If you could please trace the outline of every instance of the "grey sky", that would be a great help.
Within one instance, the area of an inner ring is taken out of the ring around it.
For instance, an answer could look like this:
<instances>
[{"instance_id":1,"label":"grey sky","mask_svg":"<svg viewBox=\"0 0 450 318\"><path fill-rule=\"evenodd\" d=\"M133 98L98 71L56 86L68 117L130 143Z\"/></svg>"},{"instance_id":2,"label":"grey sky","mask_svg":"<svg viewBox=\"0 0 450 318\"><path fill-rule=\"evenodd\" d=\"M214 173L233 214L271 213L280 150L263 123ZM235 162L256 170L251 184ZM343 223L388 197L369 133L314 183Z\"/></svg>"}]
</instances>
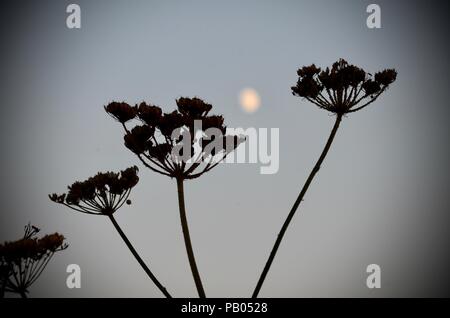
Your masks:
<instances>
[{"instance_id":1,"label":"grey sky","mask_svg":"<svg viewBox=\"0 0 450 318\"><path fill-rule=\"evenodd\" d=\"M245 297L251 294L280 227L323 146L333 123L333 117L289 93L298 67L313 63L326 67L341 57L371 72L394 67L399 73L397 82L378 101L365 110L345 118L331 150L288 231L260 295L264 297L335 297L448 296L449 247L448 242L449 209L448 182L449 90L448 2L377 1L382 10L382 30L368 30L365 24L367 1L75 1L82 9L82 30L68 30L65 25L67 1L10 1L10 5L2 4L0 24L2 37L1 70L1 186L0 242L20 237L23 226L30 221L48 232L61 231L68 239L70 248L56 256L30 292L33 297L160 297L160 292L152 285L106 218L81 215L49 202L47 193L63 192L71 182L91 176L98 171L119 170L135 164L139 166L141 181L132 193L133 204L117 212L117 220L156 275L174 296L196 296L182 239L177 207L175 181L146 170L123 145L121 127L103 111L103 105L113 100L154 102L168 112L175 108L175 99L181 96L199 96L214 105L213 112L223 114L229 127L280 128L280 171L274 175L260 175L258 164L222 165L201 178L186 184L187 210L195 253L208 297ZM263 104L255 114L243 113L238 104L238 92L247 86L258 90ZM365 285L366 265L377 262L382 267L382 289L370 291ZM67 264L78 263L82 270L82 289L69 291L65 285Z\"/></svg>"}]
</instances>

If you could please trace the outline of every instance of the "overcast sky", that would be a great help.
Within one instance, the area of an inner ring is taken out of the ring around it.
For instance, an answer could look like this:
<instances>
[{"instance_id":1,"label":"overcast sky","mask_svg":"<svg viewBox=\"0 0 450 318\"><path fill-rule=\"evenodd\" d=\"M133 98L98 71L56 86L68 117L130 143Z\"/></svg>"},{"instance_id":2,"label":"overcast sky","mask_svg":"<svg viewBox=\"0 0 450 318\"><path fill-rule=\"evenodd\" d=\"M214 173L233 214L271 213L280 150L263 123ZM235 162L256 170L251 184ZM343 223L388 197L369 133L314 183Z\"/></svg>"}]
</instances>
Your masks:
<instances>
[{"instance_id":1,"label":"overcast sky","mask_svg":"<svg viewBox=\"0 0 450 318\"><path fill-rule=\"evenodd\" d=\"M367 1L74 1L81 6L82 29L70 30L65 25L67 1L2 1L0 24L2 38L0 87L1 93L0 139L1 147L1 189L0 242L21 237L23 226L30 221L48 232L63 232L71 247L56 256L30 291L31 297L161 297L106 218L79 214L49 201L47 193L64 192L68 184L94 175L97 171L118 170L138 164L141 180L132 193L133 205L123 207L115 217L155 274L175 297L197 297L186 256L177 209L175 181L145 169L123 144L122 128L105 113L102 106L115 99L135 103L143 100L160 105L167 111L175 109L175 99L181 96L198 96L213 104L213 113L223 114L228 127L280 128L280 168L276 175L260 175L260 164L222 165L200 178L185 185L187 209L195 255L208 297L246 297L250 296L278 232L307 175L317 159L331 129L335 118L289 92L297 80L296 69L304 65L327 66L342 57L372 73L385 68L396 68L399 75L392 87L370 107L345 118L330 152L290 227L259 296L266 297L335 297L448 296L449 229L449 90L448 1L377 1L382 11L382 28L377 30L366 28ZM254 114L245 113L239 105L239 92L249 86L260 94L261 106ZM367 264L380 264L382 272L382 289L370 290L365 286ZM79 264L82 271L82 289L68 289L65 284L67 264Z\"/></svg>"}]
</instances>

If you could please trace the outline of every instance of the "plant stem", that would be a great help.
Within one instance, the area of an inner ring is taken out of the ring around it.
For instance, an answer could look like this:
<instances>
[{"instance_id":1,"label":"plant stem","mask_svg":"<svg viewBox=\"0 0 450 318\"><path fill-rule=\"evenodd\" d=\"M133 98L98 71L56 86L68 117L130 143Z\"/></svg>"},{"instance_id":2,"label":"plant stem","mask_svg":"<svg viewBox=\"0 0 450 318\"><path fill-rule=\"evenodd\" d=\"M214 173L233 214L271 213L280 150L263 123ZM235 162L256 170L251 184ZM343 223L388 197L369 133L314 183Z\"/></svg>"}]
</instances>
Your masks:
<instances>
[{"instance_id":1,"label":"plant stem","mask_svg":"<svg viewBox=\"0 0 450 318\"><path fill-rule=\"evenodd\" d=\"M25 291L21 290L20 289L19 293L21 297L25 299L28 298Z\"/></svg>"},{"instance_id":2,"label":"plant stem","mask_svg":"<svg viewBox=\"0 0 450 318\"><path fill-rule=\"evenodd\" d=\"M127 246L133 255L144 270L149 277L164 295L164 296L168 298L172 298L172 297L167 291L165 287L159 282L155 276L150 270L136 251L131 243L118 224L113 216L114 215L108 215L108 216L116 229Z\"/></svg>"},{"instance_id":3,"label":"plant stem","mask_svg":"<svg viewBox=\"0 0 450 318\"><path fill-rule=\"evenodd\" d=\"M4 297L6 286L8 279L7 273L3 273L3 271L0 275L0 299L4 298ZM5 268L1 269L6 271L6 269Z\"/></svg>"},{"instance_id":4,"label":"plant stem","mask_svg":"<svg viewBox=\"0 0 450 318\"><path fill-rule=\"evenodd\" d=\"M179 206L182 229L183 234L187 253L194 281L200 298L206 298L206 296L203 287L198 269L196 263L192 246L191 242L186 214L184 195L183 178L177 178L177 185Z\"/></svg>"},{"instance_id":5,"label":"plant stem","mask_svg":"<svg viewBox=\"0 0 450 318\"><path fill-rule=\"evenodd\" d=\"M267 274L274 259L281 242L286 231L296 211L308 189L314 177L319 170L321 165L325 158L329 150L334 139L339 126L342 119L342 115L338 114L333 128L330 134L327 142L318 160L313 168L304 185L289 213L278 235L269 257L267 261L260 277L251 298L257 298L260 290L263 284Z\"/></svg>"}]
</instances>

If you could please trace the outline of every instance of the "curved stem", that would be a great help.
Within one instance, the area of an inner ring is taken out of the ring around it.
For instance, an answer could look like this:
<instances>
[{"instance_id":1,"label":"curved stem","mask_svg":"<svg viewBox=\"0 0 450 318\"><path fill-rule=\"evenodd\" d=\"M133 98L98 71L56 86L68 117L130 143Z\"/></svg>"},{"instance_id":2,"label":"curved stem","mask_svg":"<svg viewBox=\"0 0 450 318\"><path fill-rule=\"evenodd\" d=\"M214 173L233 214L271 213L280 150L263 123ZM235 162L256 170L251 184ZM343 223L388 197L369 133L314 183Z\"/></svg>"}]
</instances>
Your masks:
<instances>
[{"instance_id":1,"label":"curved stem","mask_svg":"<svg viewBox=\"0 0 450 318\"><path fill-rule=\"evenodd\" d=\"M127 246L133 255L144 270L149 277L164 295L164 296L168 298L172 298L172 297L167 291L165 287L159 282L155 276L150 270L136 251L131 243L118 224L113 216L114 215L108 215L108 216L116 229Z\"/></svg>"},{"instance_id":2,"label":"curved stem","mask_svg":"<svg viewBox=\"0 0 450 318\"><path fill-rule=\"evenodd\" d=\"M184 199L184 195L183 178L177 178L177 185L179 206L182 229L183 234L187 253L192 273L197 290L200 298L206 298L206 297L196 263L192 246L189 231L186 215L185 203Z\"/></svg>"},{"instance_id":3,"label":"curved stem","mask_svg":"<svg viewBox=\"0 0 450 318\"><path fill-rule=\"evenodd\" d=\"M278 235L274 245L267 261L260 277L251 298L257 298L257 297L272 263L286 231L296 211L308 189L314 177L319 170L321 165L325 158L330 148L339 126L342 119L342 115L338 114L333 128L326 144L318 160L313 168L304 185L288 215Z\"/></svg>"}]
</instances>

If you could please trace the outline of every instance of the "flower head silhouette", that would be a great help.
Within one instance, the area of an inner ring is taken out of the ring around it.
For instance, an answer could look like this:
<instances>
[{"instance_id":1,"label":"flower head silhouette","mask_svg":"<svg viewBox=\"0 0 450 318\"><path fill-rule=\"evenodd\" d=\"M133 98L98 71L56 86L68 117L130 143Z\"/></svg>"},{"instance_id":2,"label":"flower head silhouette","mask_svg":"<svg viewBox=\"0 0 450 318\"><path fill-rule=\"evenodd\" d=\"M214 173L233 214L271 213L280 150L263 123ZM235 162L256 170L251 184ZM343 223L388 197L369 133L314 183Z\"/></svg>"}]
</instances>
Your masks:
<instances>
[{"instance_id":1,"label":"flower head silhouette","mask_svg":"<svg viewBox=\"0 0 450 318\"><path fill-rule=\"evenodd\" d=\"M38 279L55 253L63 250L67 248L68 244L64 243L65 237L58 233L46 235L40 238L36 237L40 229L29 224L25 228L25 232L24 237L16 241L0 244L0 296L3 296L4 292L9 292L16 293L26 298L29 291L29 287Z\"/></svg>"},{"instance_id":2,"label":"flower head silhouette","mask_svg":"<svg viewBox=\"0 0 450 318\"><path fill-rule=\"evenodd\" d=\"M113 102L108 105L105 109L112 116L117 120L122 123L124 123L132 119L136 116L137 111L136 108L131 107L127 104L123 102Z\"/></svg>"},{"instance_id":3,"label":"flower head silhouette","mask_svg":"<svg viewBox=\"0 0 450 318\"><path fill-rule=\"evenodd\" d=\"M64 205L76 211L93 215L103 215L108 217L123 240L133 255L149 277L167 298L171 298L171 296L164 287L157 279L139 255L115 219L113 214L125 204L131 204L129 197L131 189L135 187L139 180L137 175L138 167L134 166L117 173L113 172L98 173L84 181L77 181L68 187L69 191L65 194L52 194L48 197L56 203ZM119 107L121 114L123 109Z\"/></svg>"},{"instance_id":4,"label":"flower head silhouette","mask_svg":"<svg viewBox=\"0 0 450 318\"><path fill-rule=\"evenodd\" d=\"M119 209L127 202L132 188L138 183L139 179L137 175L138 168L135 166L125 169L119 173L110 172L100 173L84 181L77 181L68 187L69 191L65 194L60 195L54 194L48 196L54 202L67 206L76 211L89 214L106 215L111 215Z\"/></svg>"},{"instance_id":5,"label":"flower head silhouette","mask_svg":"<svg viewBox=\"0 0 450 318\"><path fill-rule=\"evenodd\" d=\"M187 254L196 287L200 297L206 297L198 269L196 264L188 227L184 199L184 180L195 179L214 168L246 138L227 134L223 116L209 114L213 107L199 98L192 98L182 97L176 100L177 109L169 113L163 113L160 107L143 102L134 106L120 104L113 102L105 107L106 112L122 124L125 131L124 142L126 147L134 153L146 167L160 174L175 178L177 183L180 217ZM134 115L141 123L130 130L125 123Z\"/></svg>"},{"instance_id":6,"label":"flower head silhouette","mask_svg":"<svg viewBox=\"0 0 450 318\"><path fill-rule=\"evenodd\" d=\"M190 98L182 97L176 101L178 109L169 113L163 113L160 107L143 102L138 105L132 106L125 103L112 102L105 107L106 112L122 124L125 131L124 142L126 147L138 156L141 161L145 166L158 173L178 179L194 179L211 170L241 143L246 139L240 136L227 135L223 117L215 115L208 115L213 106L198 98ZM141 121L142 125L137 125L129 131L125 123L135 117ZM214 135L208 134L214 128Z\"/></svg>"},{"instance_id":7,"label":"flower head silhouette","mask_svg":"<svg viewBox=\"0 0 450 318\"><path fill-rule=\"evenodd\" d=\"M380 95L386 91L389 87L397 78L397 72L393 69L388 69L378 72L373 76L362 69L356 66L349 64L344 59L340 59L330 67L322 70L314 65L306 66L298 69L297 73L299 77L295 86L291 87L293 95L301 97L314 104L320 108L328 111L336 115L335 123L322 152L303 186L280 231L267 261L258 281L252 296L253 298L257 297L265 279L286 231L293 217L304 197L314 177L319 170L330 148L344 115L361 110L375 101Z\"/></svg>"},{"instance_id":8,"label":"flower head silhouette","mask_svg":"<svg viewBox=\"0 0 450 318\"><path fill-rule=\"evenodd\" d=\"M300 68L297 72L299 78L296 85L291 88L293 95L303 97L320 108L340 115L355 112L364 108L373 102L396 80L397 72L393 69L388 69L378 72L373 76L362 69L356 66L348 64L343 58L332 65L331 69L327 68L323 71L315 66L314 64Z\"/></svg>"}]
</instances>

